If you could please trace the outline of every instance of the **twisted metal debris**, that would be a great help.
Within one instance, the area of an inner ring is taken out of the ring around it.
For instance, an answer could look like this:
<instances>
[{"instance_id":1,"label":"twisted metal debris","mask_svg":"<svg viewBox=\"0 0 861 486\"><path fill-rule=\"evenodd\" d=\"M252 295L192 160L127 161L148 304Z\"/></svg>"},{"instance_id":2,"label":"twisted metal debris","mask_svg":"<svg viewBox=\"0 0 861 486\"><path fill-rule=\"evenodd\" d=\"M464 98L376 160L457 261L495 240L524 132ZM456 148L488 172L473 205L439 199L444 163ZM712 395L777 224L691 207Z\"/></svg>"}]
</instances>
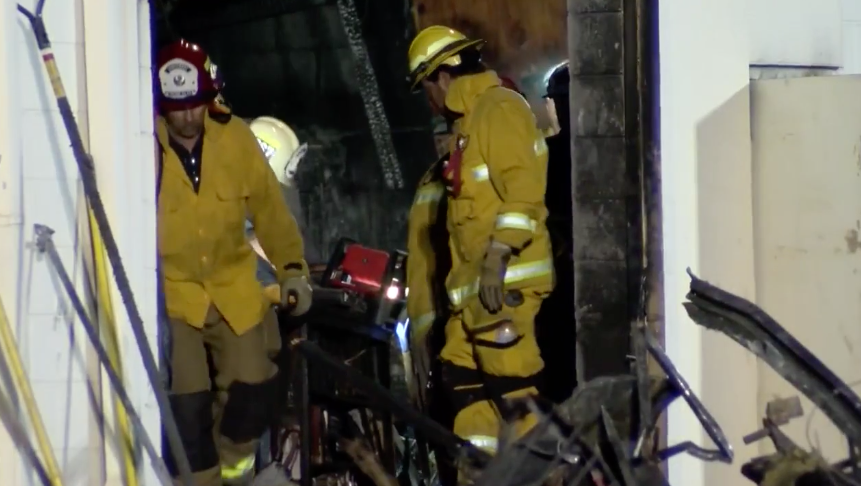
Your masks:
<instances>
[{"instance_id":1,"label":"twisted metal debris","mask_svg":"<svg viewBox=\"0 0 861 486\"><path fill-rule=\"evenodd\" d=\"M507 440L510 424L500 432L500 447L494 457L484 454L360 373L333 359L311 342L297 341L291 343L304 357L331 370L410 425L429 440L446 448L463 476L474 486L533 486L556 485L669 486L660 464L676 454L687 454L708 462L733 462L733 449L717 422L694 393L646 326L634 326L634 336L659 367L661 374L646 374L642 355L631 374L593 379L579 386L568 400L556 406L535 396L511 400L510 425L519 414L534 413L539 419L537 425L518 440ZM768 437L774 442L777 452L743 464L739 472L759 486L861 486L861 460L858 453L861 425L861 399L829 369L757 306L692 276L691 291L685 306L695 323L727 335L755 353L818 406L842 430L850 446L849 458L830 465L814 451L806 451L795 444L777 428L802 414L797 398L775 400L767 407L762 429L744 437L746 443ZM711 450L687 441L660 449L656 424L670 403L680 398L687 404L715 446Z\"/></svg>"},{"instance_id":2,"label":"twisted metal debris","mask_svg":"<svg viewBox=\"0 0 861 486\"><path fill-rule=\"evenodd\" d=\"M501 448L476 481L476 486L507 485L537 486L550 483L571 485L664 486L669 485L658 464L677 454L686 453L705 461L732 462L733 454L729 443L708 411L692 392L650 332L644 328L635 328L636 337L662 369L664 376L650 376L644 388L641 373L592 380L579 387L568 401L549 409L533 398L522 399L520 406L540 416L539 424L524 437ZM861 460L858 453L861 423L861 399L823 363L761 309L749 302L691 276L691 291L685 306L695 323L726 335L753 352L806 396L843 431L849 445L849 458L830 465L814 451L803 450L777 428L802 414L797 398L774 400L767 408L762 429L745 437L746 444L767 437L774 443L777 453L757 458L741 466L740 473L759 486L861 486ZM659 451L654 435L656 422L669 403L680 397L684 399L716 446L715 450L708 450L691 443L682 443ZM651 413L642 415L637 409L645 392Z\"/></svg>"}]
</instances>

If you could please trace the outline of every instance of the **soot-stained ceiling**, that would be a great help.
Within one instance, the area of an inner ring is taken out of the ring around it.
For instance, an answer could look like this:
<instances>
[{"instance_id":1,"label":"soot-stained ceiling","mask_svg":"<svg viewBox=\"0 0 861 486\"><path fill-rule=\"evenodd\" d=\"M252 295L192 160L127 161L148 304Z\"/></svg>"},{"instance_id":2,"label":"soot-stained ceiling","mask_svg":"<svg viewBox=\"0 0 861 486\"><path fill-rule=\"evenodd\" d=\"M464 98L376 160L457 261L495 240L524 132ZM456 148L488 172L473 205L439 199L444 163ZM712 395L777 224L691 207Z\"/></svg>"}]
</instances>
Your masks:
<instances>
[{"instance_id":1,"label":"soot-stained ceiling","mask_svg":"<svg viewBox=\"0 0 861 486\"><path fill-rule=\"evenodd\" d=\"M158 46L180 37L201 44L222 71L226 85L224 94L236 114L246 119L266 115L282 119L295 130L301 141L310 143L308 154L300 166L297 177L308 228L305 238L310 249L309 260L325 259L334 242L343 235L386 250L405 246L406 217L417 181L436 157L431 126L431 115L423 95L409 94L405 81L407 71L406 52L414 32L412 11L408 0L340 0L342 8L333 0L182 0L170 2L156 0L157 13L154 19ZM355 45L351 45L341 15L343 7L352 3L377 86L368 86L369 80L357 69ZM390 188L386 183L381 157L396 159L402 187ZM369 118L365 103L369 93L378 93L388 130L378 114ZM386 155L386 142L395 148L391 158Z\"/></svg>"},{"instance_id":2,"label":"soot-stained ceiling","mask_svg":"<svg viewBox=\"0 0 861 486\"><path fill-rule=\"evenodd\" d=\"M484 38L487 42L481 58L500 73L513 79L528 96L531 102L536 103L544 93L543 78L547 71L567 57L567 5L565 0L414 0L412 10L415 25L419 28L437 24L453 27L472 37Z\"/></svg>"}]
</instances>

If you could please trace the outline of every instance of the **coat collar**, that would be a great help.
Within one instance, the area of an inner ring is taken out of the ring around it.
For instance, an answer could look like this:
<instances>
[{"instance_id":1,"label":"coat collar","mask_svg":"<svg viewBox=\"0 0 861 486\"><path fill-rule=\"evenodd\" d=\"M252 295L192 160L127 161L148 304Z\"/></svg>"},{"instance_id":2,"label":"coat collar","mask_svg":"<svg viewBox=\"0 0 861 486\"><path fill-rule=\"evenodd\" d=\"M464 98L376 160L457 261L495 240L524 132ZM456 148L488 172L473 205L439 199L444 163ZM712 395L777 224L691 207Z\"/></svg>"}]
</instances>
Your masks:
<instances>
[{"instance_id":1,"label":"coat collar","mask_svg":"<svg viewBox=\"0 0 861 486\"><path fill-rule=\"evenodd\" d=\"M182 182L190 191L193 187L177 158L166 159L165 155L170 152L174 152L170 144L166 121L164 117L158 116L155 121L156 135L162 151L161 166L161 178L166 171L177 174ZM207 115L204 121L204 129L201 162L207 166L223 164L218 156L217 143L226 130L227 124L218 121ZM211 182L201 183L200 191L209 190ZM168 160L176 159L176 163L164 163ZM208 174L212 172L204 169L203 173ZM207 180L213 177L208 175Z\"/></svg>"},{"instance_id":2,"label":"coat collar","mask_svg":"<svg viewBox=\"0 0 861 486\"><path fill-rule=\"evenodd\" d=\"M216 142L224 132L226 124L214 120L208 113L204 120L204 142ZM169 136L165 118L159 115L156 119L156 129L157 137L164 147L170 147L168 142Z\"/></svg>"},{"instance_id":3,"label":"coat collar","mask_svg":"<svg viewBox=\"0 0 861 486\"><path fill-rule=\"evenodd\" d=\"M501 82L497 74L493 71L487 71L482 73L460 77L453 80L446 95L445 101L445 105L448 110L460 114L466 114L471 111L481 96L489 89L494 87L501 86Z\"/></svg>"}]
</instances>

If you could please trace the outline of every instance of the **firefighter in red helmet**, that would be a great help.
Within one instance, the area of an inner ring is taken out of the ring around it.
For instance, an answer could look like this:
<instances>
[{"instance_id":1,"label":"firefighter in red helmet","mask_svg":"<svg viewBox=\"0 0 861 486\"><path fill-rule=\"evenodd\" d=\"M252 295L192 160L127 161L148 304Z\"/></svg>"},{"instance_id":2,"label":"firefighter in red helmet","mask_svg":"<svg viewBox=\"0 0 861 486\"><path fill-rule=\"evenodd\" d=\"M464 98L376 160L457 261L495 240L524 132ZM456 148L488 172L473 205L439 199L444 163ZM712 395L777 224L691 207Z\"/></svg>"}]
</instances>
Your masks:
<instances>
[{"instance_id":1,"label":"firefighter in red helmet","mask_svg":"<svg viewBox=\"0 0 861 486\"><path fill-rule=\"evenodd\" d=\"M158 110L156 125L160 156L158 211L158 247L172 340L169 353L171 404L198 486L248 484L253 475L256 444L275 413L278 382L271 352L281 345L270 303L256 277L256 256L245 237L245 218L252 219L259 242L275 269L281 288L281 303L297 315L307 312L312 299L300 230L282 198L279 184L247 123L213 105L218 93L212 75L213 64L199 46L181 40L160 50L157 61Z\"/></svg>"}]
</instances>

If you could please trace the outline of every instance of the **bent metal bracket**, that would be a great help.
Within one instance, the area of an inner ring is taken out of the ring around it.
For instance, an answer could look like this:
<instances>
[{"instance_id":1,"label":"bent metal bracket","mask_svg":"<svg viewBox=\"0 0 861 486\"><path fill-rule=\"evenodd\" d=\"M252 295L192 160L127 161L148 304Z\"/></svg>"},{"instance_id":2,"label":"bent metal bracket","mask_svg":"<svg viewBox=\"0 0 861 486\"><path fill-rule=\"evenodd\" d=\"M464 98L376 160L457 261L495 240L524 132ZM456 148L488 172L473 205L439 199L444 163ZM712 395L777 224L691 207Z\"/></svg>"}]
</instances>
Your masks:
<instances>
[{"instance_id":1,"label":"bent metal bracket","mask_svg":"<svg viewBox=\"0 0 861 486\"><path fill-rule=\"evenodd\" d=\"M566 485L593 484L594 471L599 471L605 484L624 486L647 486L668 484L659 467L661 462L679 453L687 453L705 461L733 462L732 448L718 425L675 368L653 335L646 328L634 330L666 376L651 376L645 381L635 373L630 376L606 377L590 381L578 388L569 400L556 407L547 407L532 398L524 400L523 407L541 415L542 420L529 434L501 449L476 481L477 485L538 485L557 477ZM806 396L843 431L849 445L849 458L832 465L822 462L811 472L829 478L828 484L861 484L857 446L861 441L861 399L814 355L759 307L691 275L691 282L686 309L696 324L726 335L754 353ZM715 449L708 450L691 443L684 443L657 450L654 431L659 416L669 403L680 397L688 404L715 445ZM772 425L769 436L788 449L786 438ZM644 408L639 397L646 395L652 412L644 418L637 412ZM781 467L779 461L771 467Z\"/></svg>"}]
</instances>

